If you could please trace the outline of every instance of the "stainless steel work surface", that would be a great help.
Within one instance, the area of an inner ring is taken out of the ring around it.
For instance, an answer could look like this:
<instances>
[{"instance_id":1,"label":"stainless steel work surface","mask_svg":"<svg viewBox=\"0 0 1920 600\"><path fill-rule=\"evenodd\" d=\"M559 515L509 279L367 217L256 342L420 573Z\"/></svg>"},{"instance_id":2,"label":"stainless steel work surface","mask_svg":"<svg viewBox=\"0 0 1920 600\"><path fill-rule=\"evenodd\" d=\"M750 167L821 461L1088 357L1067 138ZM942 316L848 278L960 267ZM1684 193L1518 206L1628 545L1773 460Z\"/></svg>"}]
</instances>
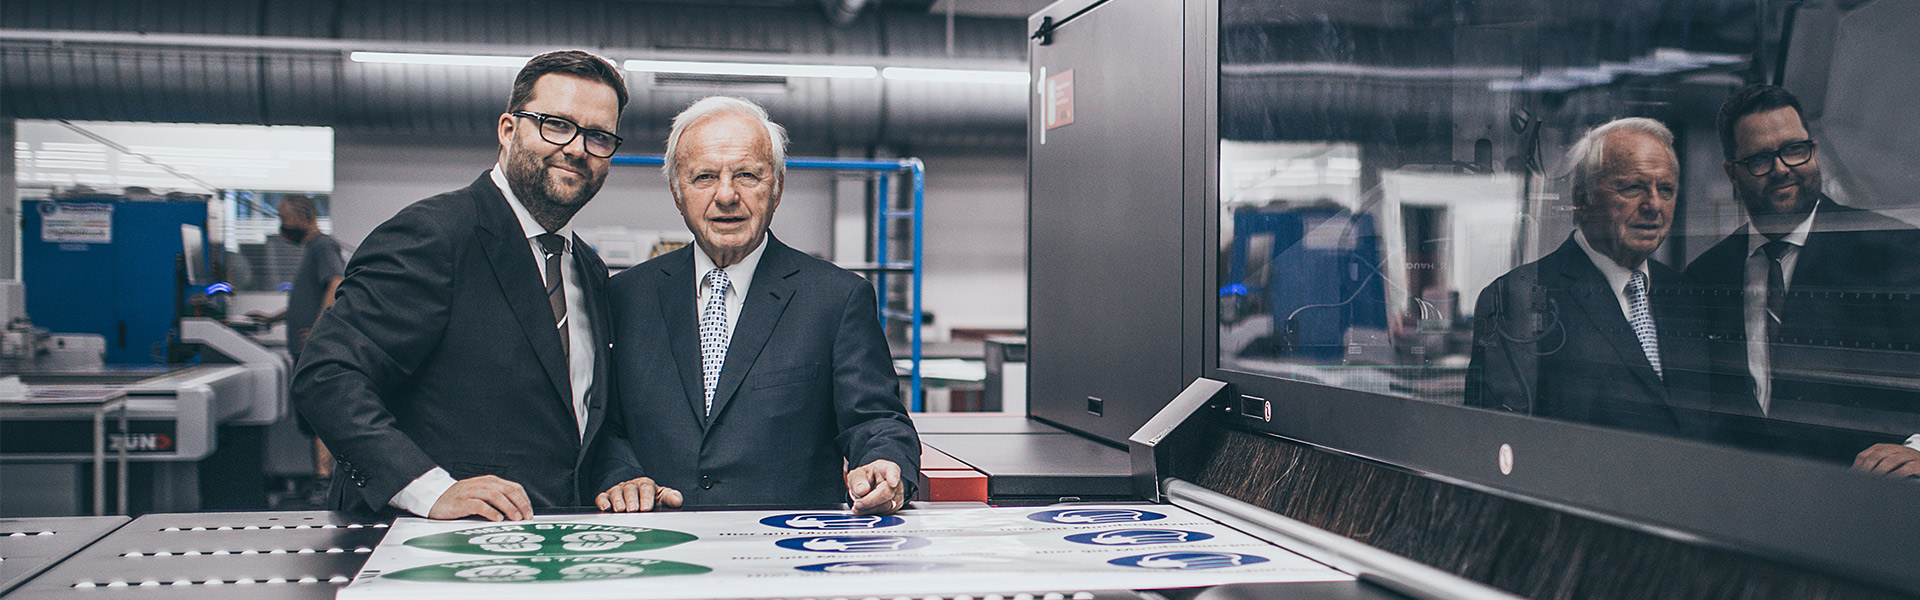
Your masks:
<instances>
[{"instance_id":1,"label":"stainless steel work surface","mask_svg":"<svg viewBox=\"0 0 1920 600\"><path fill-rule=\"evenodd\" d=\"M319 511L154 514L140 517L12 591L10 598L96 597L102 591L113 591L116 598L163 599L219 599L224 598L329 599L354 576L386 531L387 523L360 521L342 514Z\"/></svg>"},{"instance_id":2,"label":"stainless steel work surface","mask_svg":"<svg viewBox=\"0 0 1920 600\"><path fill-rule=\"evenodd\" d=\"M85 517L11 518L0 520L0 595L6 595L10 590L85 548L130 520L124 516Z\"/></svg>"}]
</instances>

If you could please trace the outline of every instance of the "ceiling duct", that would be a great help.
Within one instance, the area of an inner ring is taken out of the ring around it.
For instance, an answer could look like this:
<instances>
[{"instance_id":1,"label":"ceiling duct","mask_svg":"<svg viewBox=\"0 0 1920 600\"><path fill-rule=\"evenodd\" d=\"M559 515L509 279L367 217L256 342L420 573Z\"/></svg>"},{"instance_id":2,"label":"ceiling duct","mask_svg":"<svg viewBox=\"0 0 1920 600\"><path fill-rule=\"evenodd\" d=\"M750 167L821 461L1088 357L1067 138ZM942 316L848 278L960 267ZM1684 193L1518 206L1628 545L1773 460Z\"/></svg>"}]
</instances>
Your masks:
<instances>
[{"instance_id":1,"label":"ceiling duct","mask_svg":"<svg viewBox=\"0 0 1920 600\"><path fill-rule=\"evenodd\" d=\"M890 10L835 28L812 7L689 6L641 2L558 0L537 5L548 16L530 20L528 3L505 0L343 0L323 4L289 0L157 3L134 0L72 0L63 2L8 2L0 7L0 118L311 125L374 133L485 138L504 105L514 69L497 67L360 63L347 58L354 51L526 56L553 48L581 47L614 59L723 60L780 63L1025 70L1024 23L1017 18L962 18L956 23L957 53L947 55L945 18ZM745 96L761 103L793 133L797 152L831 153L847 147L1022 147L1026 112L1025 86L904 81L627 72L632 99L620 127L633 152L659 152L670 117L699 97L717 93Z\"/></svg>"}]
</instances>

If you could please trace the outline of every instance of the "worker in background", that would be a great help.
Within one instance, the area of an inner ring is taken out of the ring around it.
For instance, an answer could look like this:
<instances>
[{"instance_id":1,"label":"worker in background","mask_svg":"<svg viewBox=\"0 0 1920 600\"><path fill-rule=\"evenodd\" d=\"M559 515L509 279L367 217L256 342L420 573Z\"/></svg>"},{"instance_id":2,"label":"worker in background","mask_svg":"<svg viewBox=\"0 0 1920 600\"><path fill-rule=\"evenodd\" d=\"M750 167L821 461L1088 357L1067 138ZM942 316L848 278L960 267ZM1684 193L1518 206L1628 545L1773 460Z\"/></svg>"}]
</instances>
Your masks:
<instances>
[{"instance_id":1,"label":"worker in background","mask_svg":"<svg viewBox=\"0 0 1920 600\"><path fill-rule=\"evenodd\" d=\"M600 483L613 489L595 500L602 510L647 509L633 502L653 480L683 491L688 505L831 505L850 502L856 512L868 514L898 511L912 496L918 477L920 442L901 399L888 345L879 324L874 288L863 278L787 246L768 231L784 187L786 134L758 105L737 98L709 97L693 104L675 118L668 138L664 170L672 197L696 242L621 272L610 284L614 331L614 370L619 392L609 410L609 428L620 439L608 446L612 460L595 469Z\"/></svg>"},{"instance_id":2,"label":"worker in background","mask_svg":"<svg viewBox=\"0 0 1920 600\"><path fill-rule=\"evenodd\" d=\"M286 320L288 351L297 363L304 342L319 314L333 303L334 293L344 276L345 258L342 247L335 239L319 230L316 204L310 196L298 195L284 197L278 205L281 237L289 243L302 249L302 257L290 288L287 307L279 313L249 312L248 316L265 324Z\"/></svg>"},{"instance_id":3,"label":"worker in background","mask_svg":"<svg viewBox=\"0 0 1920 600\"><path fill-rule=\"evenodd\" d=\"M1500 277L1482 292L1477 303L1469 385L1470 405L1674 436L1709 437L1712 433L1702 367L1689 360L1704 353L1703 343L1682 324L1689 316L1675 291L1683 282L1681 273L1651 257L1668 236L1677 202L1678 162L1671 131L1657 120L1625 117L1591 129L1571 148L1572 196L1579 226L1557 250Z\"/></svg>"},{"instance_id":4,"label":"worker in background","mask_svg":"<svg viewBox=\"0 0 1920 600\"><path fill-rule=\"evenodd\" d=\"M1819 143L1811 137L1796 97L1781 86L1753 84L1735 91L1721 106L1717 121L1725 159L1723 165L1750 222L1698 257L1686 271L1719 301L1710 311L1712 349L1725 413L1730 413L1732 442L1848 463L1865 472L1920 478L1920 436L1885 421L1920 414L1920 394L1890 381L1906 376L1914 357L1908 348L1920 343L1920 259L1920 229L1878 213L1842 205L1824 193Z\"/></svg>"},{"instance_id":5,"label":"worker in background","mask_svg":"<svg viewBox=\"0 0 1920 600\"><path fill-rule=\"evenodd\" d=\"M315 201L308 195L285 196L277 206L280 222L280 234L286 241L302 249L302 257L291 284L286 308L278 313L251 312L247 315L263 323L286 321L287 352L297 365L305 340L319 314L333 304L335 291L344 277L345 259L341 245L332 237L321 232L318 225L318 210ZM322 442L315 438L316 475L322 478L331 477L332 457ZM304 420L300 420L300 431L310 437L314 435L310 427Z\"/></svg>"},{"instance_id":6,"label":"worker in background","mask_svg":"<svg viewBox=\"0 0 1920 600\"><path fill-rule=\"evenodd\" d=\"M516 74L505 111L497 117L498 162L465 188L413 203L370 233L349 264L334 306L322 314L309 337L294 375L294 401L337 459L330 507L360 513L401 511L436 519L525 520L538 508L580 506L598 490L584 488L578 469L596 447L609 388L604 262L570 230L570 219L599 192L621 139L615 132L629 95L622 74L605 59L577 50L536 55ZM668 504L678 503L671 491L651 488Z\"/></svg>"}]
</instances>

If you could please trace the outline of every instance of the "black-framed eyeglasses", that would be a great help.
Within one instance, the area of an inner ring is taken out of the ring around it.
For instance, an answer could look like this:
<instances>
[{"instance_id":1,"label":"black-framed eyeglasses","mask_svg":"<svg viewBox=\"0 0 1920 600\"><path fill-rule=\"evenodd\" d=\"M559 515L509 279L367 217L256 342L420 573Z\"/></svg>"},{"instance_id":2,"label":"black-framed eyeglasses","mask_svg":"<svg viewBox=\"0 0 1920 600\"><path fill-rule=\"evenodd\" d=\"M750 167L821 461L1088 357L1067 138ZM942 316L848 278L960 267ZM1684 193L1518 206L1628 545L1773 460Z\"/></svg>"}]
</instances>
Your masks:
<instances>
[{"instance_id":1,"label":"black-framed eyeglasses","mask_svg":"<svg viewBox=\"0 0 1920 600\"><path fill-rule=\"evenodd\" d=\"M544 141L564 147L578 137L584 138L583 147L588 154L596 157L607 158L614 154L623 141L620 136L604 130L580 127L577 123L564 117L527 111L515 111L510 116L532 119L538 122L541 137Z\"/></svg>"},{"instance_id":2,"label":"black-framed eyeglasses","mask_svg":"<svg viewBox=\"0 0 1920 600\"><path fill-rule=\"evenodd\" d=\"M1765 176L1773 171L1776 159L1787 167L1796 167L1807 163L1813 156L1816 144L1811 139L1783 145L1776 150L1762 152L1734 161L1755 177Z\"/></svg>"}]
</instances>

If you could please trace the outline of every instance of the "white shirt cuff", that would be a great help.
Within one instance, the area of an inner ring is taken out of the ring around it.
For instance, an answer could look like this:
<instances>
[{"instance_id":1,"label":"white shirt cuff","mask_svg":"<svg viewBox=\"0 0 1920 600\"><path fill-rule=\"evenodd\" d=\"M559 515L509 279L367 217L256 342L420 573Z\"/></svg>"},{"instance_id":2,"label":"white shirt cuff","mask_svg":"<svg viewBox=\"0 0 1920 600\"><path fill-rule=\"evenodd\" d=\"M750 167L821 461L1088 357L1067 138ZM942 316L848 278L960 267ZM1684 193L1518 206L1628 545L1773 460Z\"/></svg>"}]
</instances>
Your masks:
<instances>
[{"instance_id":1,"label":"white shirt cuff","mask_svg":"<svg viewBox=\"0 0 1920 600\"><path fill-rule=\"evenodd\" d=\"M456 481L442 468L436 466L410 483L388 501L390 505L422 517L428 517L435 503Z\"/></svg>"},{"instance_id":2,"label":"white shirt cuff","mask_svg":"<svg viewBox=\"0 0 1920 600\"><path fill-rule=\"evenodd\" d=\"M1920 450L1920 434L1913 434L1905 441L1904 445L1915 450Z\"/></svg>"}]
</instances>

